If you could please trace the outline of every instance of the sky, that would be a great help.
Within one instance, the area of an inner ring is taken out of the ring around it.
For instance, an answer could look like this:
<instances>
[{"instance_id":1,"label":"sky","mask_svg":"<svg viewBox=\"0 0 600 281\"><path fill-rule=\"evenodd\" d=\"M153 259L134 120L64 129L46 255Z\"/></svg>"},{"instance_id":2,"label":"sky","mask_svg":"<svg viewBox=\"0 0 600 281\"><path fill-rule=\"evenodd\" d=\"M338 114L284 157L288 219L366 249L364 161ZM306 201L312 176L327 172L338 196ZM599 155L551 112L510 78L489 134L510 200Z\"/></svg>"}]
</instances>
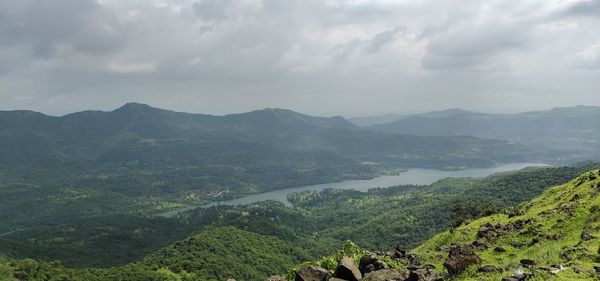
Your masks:
<instances>
[{"instance_id":1,"label":"sky","mask_svg":"<svg viewBox=\"0 0 600 281\"><path fill-rule=\"evenodd\" d=\"M88 109L111 110L132 101L180 111L220 114L242 112L269 107L286 108L309 114L356 116L390 113L412 113L456 107L487 112L515 112L581 104L600 106L600 0L412 0L170 0L0 0L0 110L29 109L56 115Z\"/></svg>"}]
</instances>

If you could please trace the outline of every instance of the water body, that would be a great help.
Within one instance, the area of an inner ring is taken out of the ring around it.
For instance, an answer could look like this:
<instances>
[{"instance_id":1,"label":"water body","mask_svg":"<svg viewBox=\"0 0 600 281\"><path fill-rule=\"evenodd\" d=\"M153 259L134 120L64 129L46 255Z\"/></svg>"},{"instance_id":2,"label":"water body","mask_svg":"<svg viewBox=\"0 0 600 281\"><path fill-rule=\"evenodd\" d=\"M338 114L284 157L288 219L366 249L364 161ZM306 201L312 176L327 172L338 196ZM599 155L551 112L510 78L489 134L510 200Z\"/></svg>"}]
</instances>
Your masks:
<instances>
[{"instance_id":1,"label":"water body","mask_svg":"<svg viewBox=\"0 0 600 281\"><path fill-rule=\"evenodd\" d=\"M220 205L244 205L256 202L270 200L279 201L290 207L291 203L287 201L287 195L291 193L312 190L319 191L330 188L333 189L351 189L365 192L372 188L381 187L386 187L400 185L427 185L445 178L472 177L484 177L496 173L517 170L527 167L538 166L549 166L545 164L535 163L510 163L499 166L490 168L476 168L454 171L450 171L429 169L412 168L397 175L386 175L367 180L350 180L338 182L294 187L270 191L262 193L249 195L231 200L219 201L200 206L190 206L160 214L162 216L170 217L182 212L199 208L207 208Z\"/></svg>"}]
</instances>

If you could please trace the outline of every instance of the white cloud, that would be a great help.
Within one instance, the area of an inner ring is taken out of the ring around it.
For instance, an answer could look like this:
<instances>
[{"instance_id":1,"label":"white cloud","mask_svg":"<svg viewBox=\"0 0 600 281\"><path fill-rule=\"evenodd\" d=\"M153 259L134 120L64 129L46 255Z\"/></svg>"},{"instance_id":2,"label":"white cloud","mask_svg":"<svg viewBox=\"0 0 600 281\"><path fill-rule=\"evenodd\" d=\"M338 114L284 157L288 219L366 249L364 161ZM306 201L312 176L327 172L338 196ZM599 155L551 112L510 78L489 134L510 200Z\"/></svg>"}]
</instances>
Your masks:
<instances>
[{"instance_id":1,"label":"white cloud","mask_svg":"<svg viewBox=\"0 0 600 281\"><path fill-rule=\"evenodd\" d=\"M221 113L271 106L286 107L310 113L335 114L352 114L425 110L457 106L484 110L489 107L511 107L515 102L551 106L566 104L589 103L600 83L579 71L598 71L598 49L600 22L593 12L600 4L597 0L566 1L560 0L509 1L447 0L400 1L382 0L293 0L289 1L267 0L62 0L51 1L31 0L14 1L0 0L0 83L3 97L13 97L3 108L31 108L53 113L67 112L90 107L109 109L127 101L151 102L181 110ZM497 93L510 93L511 101L503 101ZM36 103L14 97L36 97ZM564 98L558 97L556 88L565 92ZM155 98L168 93L169 98Z\"/></svg>"}]
</instances>

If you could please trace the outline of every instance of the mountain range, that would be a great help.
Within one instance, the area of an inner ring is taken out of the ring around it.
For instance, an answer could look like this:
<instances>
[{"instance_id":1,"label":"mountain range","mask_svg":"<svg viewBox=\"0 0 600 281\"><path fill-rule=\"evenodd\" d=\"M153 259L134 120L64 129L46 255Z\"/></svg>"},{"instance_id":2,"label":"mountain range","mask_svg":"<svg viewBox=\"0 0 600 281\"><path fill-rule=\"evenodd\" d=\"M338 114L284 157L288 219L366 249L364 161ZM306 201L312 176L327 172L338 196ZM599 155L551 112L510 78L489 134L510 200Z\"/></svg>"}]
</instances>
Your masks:
<instances>
[{"instance_id":1,"label":"mountain range","mask_svg":"<svg viewBox=\"0 0 600 281\"><path fill-rule=\"evenodd\" d=\"M490 114L456 109L412 115L394 116L394 119L381 120L377 117L356 119L357 124L362 124L367 129L381 132L429 136L453 136L466 135L483 138L513 141L533 147L542 148L551 151L557 161L565 162L598 158L600 154L600 107L594 106L560 107L544 111L536 111L512 114Z\"/></svg>"}]
</instances>

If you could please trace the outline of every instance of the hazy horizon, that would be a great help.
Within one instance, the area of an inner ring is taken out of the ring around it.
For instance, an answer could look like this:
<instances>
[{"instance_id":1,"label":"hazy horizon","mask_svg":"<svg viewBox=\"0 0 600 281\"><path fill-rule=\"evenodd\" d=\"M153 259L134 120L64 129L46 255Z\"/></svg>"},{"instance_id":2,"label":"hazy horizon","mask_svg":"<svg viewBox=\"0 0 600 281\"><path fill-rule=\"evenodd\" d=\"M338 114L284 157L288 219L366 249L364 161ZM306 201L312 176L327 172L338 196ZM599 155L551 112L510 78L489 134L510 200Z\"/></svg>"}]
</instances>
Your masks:
<instances>
[{"instance_id":1,"label":"hazy horizon","mask_svg":"<svg viewBox=\"0 0 600 281\"><path fill-rule=\"evenodd\" d=\"M587 107L599 107L595 105L584 105L580 104L574 105L535 109L520 111L503 111L494 112L474 110L456 107L450 108L434 109L425 111L403 112L384 112L377 114L378 113L367 115L354 115L330 114L314 114L289 108L269 107L250 109L246 111L235 112L217 113L200 112L180 110L153 105L135 101L130 101L112 108L100 109L102 108L83 108L75 111L62 113L63 114L54 114L25 108L13 109L0 109L0 111L10 111L29 110L41 113L49 116L60 117L71 114L86 111L101 111L108 112L116 110L128 104L134 104L147 105L151 107L178 112L187 113L220 116L245 113L255 111L271 109L275 109L290 110L299 113L319 117L326 117L341 116L347 119L381 117L389 115L409 115L427 113L451 110L462 110L472 112L490 114L514 114L539 111L545 111L560 108L567 108L584 106Z\"/></svg>"}]
</instances>

